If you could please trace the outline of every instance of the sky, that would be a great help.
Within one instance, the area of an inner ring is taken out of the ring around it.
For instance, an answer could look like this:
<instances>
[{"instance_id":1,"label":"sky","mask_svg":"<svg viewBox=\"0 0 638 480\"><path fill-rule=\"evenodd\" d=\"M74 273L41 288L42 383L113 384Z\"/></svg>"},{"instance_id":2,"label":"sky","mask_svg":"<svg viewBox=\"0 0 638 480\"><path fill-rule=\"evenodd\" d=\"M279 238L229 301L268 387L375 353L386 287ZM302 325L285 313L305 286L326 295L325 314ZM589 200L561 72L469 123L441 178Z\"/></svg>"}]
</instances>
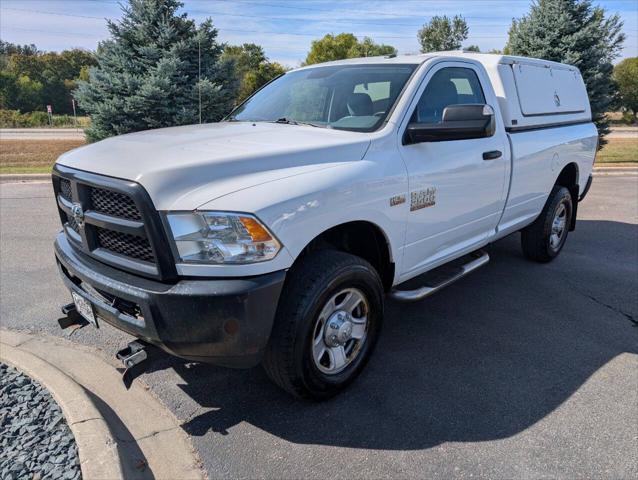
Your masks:
<instances>
[{"instance_id":1,"label":"sky","mask_svg":"<svg viewBox=\"0 0 638 480\"><path fill-rule=\"evenodd\" d=\"M511 20L522 16L529 10L530 0L183 0L183 11L198 22L210 17L219 31L219 39L230 44L255 43L262 46L270 60L279 62L289 67L296 67L304 60L313 39L317 39L328 33L350 32L361 38L368 35L377 42L393 45L402 53L417 53L419 49L416 34L420 27L434 15L463 15L469 25L469 36L463 46L478 45L483 52L495 48L500 49L505 45ZM94 50L100 40L108 39L105 18L117 20L122 14L117 0L0 0L0 39L21 44L36 44L40 50L57 51L77 47ZM624 31L627 37L620 59L638 55L638 0L594 0L595 4L602 6L608 13L618 13L624 22Z\"/></svg>"}]
</instances>

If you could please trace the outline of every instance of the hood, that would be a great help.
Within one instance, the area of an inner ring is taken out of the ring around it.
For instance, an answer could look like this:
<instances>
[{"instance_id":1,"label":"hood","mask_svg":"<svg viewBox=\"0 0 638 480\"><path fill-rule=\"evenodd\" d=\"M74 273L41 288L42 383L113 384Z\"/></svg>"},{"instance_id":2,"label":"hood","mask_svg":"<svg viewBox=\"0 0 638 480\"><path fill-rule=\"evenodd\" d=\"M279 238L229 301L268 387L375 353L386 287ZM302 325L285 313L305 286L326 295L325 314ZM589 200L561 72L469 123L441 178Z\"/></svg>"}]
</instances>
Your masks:
<instances>
[{"instance_id":1,"label":"hood","mask_svg":"<svg viewBox=\"0 0 638 480\"><path fill-rule=\"evenodd\" d=\"M67 152L58 159L58 164L86 171L138 182L147 190L158 210L192 210L207 202L233 192L286 177L302 174L362 159L370 143L369 137L365 134L299 125L264 123L223 122L219 123L157 129L117 136Z\"/></svg>"}]
</instances>

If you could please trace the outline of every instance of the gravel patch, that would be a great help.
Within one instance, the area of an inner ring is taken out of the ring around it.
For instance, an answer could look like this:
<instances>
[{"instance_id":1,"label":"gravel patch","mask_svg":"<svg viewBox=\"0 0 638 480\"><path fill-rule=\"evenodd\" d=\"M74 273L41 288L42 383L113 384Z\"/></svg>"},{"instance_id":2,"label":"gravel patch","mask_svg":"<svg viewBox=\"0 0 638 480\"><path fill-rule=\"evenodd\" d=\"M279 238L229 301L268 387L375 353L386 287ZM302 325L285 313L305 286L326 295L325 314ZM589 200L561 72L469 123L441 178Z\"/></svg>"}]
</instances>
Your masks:
<instances>
[{"instance_id":1,"label":"gravel patch","mask_svg":"<svg viewBox=\"0 0 638 480\"><path fill-rule=\"evenodd\" d=\"M0 480L35 479L52 479L75 480L82 478L75 440L59 407L45 388L27 376L8 366L0 363L0 452Z\"/></svg>"}]
</instances>

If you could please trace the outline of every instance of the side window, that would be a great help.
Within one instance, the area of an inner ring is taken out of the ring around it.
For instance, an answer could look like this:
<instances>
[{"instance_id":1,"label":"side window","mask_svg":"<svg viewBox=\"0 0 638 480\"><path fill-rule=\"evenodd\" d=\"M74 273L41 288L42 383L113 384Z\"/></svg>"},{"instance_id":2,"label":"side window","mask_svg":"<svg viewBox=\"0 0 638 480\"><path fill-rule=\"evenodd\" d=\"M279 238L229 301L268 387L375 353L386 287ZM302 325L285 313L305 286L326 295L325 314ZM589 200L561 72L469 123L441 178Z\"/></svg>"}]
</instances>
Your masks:
<instances>
[{"instance_id":1,"label":"side window","mask_svg":"<svg viewBox=\"0 0 638 480\"><path fill-rule=\"evenodd\" d=\"M485 98L478 77L472 69L459 67L448 67L440 70L434 74L427 85L411 118L410 122L425 123L441 123L443 111L448 105L463 104L485 104Z\"/></svg>"}]
</instances>

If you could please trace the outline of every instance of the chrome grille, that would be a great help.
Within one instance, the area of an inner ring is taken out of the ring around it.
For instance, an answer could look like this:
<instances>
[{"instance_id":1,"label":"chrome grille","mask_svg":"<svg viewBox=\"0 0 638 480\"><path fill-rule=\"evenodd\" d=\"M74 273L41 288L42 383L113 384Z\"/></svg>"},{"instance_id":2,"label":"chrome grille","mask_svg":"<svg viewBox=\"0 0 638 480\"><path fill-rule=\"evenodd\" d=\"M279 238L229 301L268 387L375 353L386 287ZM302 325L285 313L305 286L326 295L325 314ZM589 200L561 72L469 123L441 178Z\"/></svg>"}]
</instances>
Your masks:
<instances>
[{"instance_id":1,"label":"chrome grille","mask_svg":"<svg viewBox=\"0 0 638 480\"><path fill-rule=\"evenodd\" d=\"M141 216L137 207L131 198L124 194L101 188L91 187L90 192L92 208L98 212L113 216L134 220L141 220Z\"/></svg>"},{"instance_id":2,"label":"chrome grille","mask_svg":"<svg viewBox=\"0 0 638 480\"><path fill-rule=\"evenodd\" d=\"M155 258L149 241L145 238L98 227L96 229L99 246L116 253L140 260L150 262L154 262Z\"/></svg>"}]
</instances>

